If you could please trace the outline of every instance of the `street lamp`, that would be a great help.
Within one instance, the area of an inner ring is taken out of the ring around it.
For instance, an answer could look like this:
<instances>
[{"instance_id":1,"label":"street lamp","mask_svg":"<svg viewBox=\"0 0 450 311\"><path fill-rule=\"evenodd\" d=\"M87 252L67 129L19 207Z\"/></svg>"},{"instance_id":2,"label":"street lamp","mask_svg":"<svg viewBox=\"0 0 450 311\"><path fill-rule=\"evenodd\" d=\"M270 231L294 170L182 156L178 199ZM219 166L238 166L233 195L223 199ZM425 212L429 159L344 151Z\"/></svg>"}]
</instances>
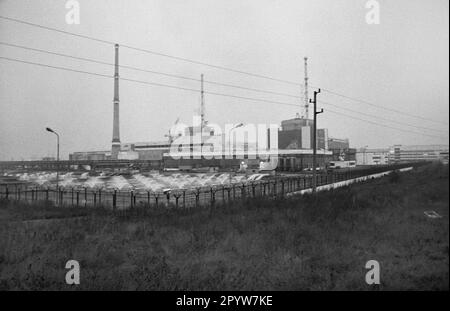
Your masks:
<instances>
[{"instance_id":1,"label":"street lamp","mask_svg":"<svg viewBox=\"0 0 450 311\"><path fill-rule=\"evenodd\" d=\"M229 131L228 140L229 138L229 150L230 154L232 154L231 151L231 131L237 128L244 126L244 124L243 123L239 123L239 124L233 126Z\"/></svg>"},{"instance_id":2,"label":"street lamp","mask_svg":"<svg viewBox=\"0 0 450 311\"><path fill-rule=\"evenodd\" d=\"M59 188L59 134L55 131L52 129L48 127L46 127L46 129L47 131L52 133L56 135L57 137L57 171L56 186L58 190Z\"/></svg>"}]
</instances>

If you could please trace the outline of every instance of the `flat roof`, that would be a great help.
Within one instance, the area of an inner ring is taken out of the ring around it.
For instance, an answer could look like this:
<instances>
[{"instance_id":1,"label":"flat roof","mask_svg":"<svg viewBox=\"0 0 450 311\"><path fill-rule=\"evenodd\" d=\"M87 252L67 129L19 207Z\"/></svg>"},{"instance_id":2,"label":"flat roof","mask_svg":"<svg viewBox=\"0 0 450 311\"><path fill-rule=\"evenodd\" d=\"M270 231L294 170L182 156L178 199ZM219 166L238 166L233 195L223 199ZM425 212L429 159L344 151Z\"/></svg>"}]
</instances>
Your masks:
<instances>
[{"instance_id":1,"label":"flat roof","mask_svg":"<svg viewBox=\"0 0 450 311\"><path fill-rule=\"evenodd\" d=\"M273 150L267 150L257 151L251 150L247 151L241 150L237 150L232 153L233 156L251 156L262 155L267 156L274 155L313 155L313 149L275 149ZM164 156L188 157L195 156L220 157L227 156L231 156L231 154L227 152L219 151L206 151L202 152L196 151L180 151L182 152L169 153L171 152L165 153L162 155ZM318 155L330 155L334 154L330 151L321 149L316 151Z\"/></svg>"}]
</instances>

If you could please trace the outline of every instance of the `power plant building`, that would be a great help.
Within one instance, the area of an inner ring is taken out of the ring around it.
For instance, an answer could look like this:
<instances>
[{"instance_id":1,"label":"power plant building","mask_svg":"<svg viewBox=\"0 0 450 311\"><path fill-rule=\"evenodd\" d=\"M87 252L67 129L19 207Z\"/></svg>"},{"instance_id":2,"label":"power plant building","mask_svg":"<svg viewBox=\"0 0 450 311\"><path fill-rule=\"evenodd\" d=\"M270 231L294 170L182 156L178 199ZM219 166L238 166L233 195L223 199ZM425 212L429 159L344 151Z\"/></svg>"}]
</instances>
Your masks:
<instances>
[{"instance_id":1,"label":"power plant building","mask_svg":"<svg viewBox=\"0 0 450 311\"><path fill-rule=\"evenodd\" d=\"M350 144L348 139L330 138L332 137L328 138L328 150L332 152L333 156L333 161L356 161L356 149L354 148L350 148Z\"/></svg>"},{"instance_id":2,"label":"power plant building","mask_svg":"<svg viewBox=\"0 0 450 311\"><path fill-rule=\"evenodd\" d=\"M115 51L112 140L111 151L77 152L70 154L70 160L122 160L159 161L163 167L186 168L212 167L225 168L233 168L243 165L254 167L260 166L270 167L269 163L276 158L276 170L294 171L313 167L313 157L314 121L308 118L307 108L304 116L282 121L280 128L262 133L258 133L258 139L253 136L254 132L246 132L245 126L241 123L233 132L225 133L216 133L213 127L209 126L205 118L205 103L203 87L203 75L201 75L201 105L200 109L201 119L199 125L188 127L182 133L178 133L174 136L169 132L168 141L152 142L121 143L120 135L119 62L119 45L115 44ZM329 161L333 159L334 151L330 151L330 142L327 129L318 129L316 134L317 160L317 166L324 168ZM348 140L345 148L339 148L339 155L342 149L349 149ZM306 62L305 58L305 83L307 83ZM240 139L235 138L237 133L241 133ZM262 136L264 141L258 141Z\"/></svg>"}]
</instances>

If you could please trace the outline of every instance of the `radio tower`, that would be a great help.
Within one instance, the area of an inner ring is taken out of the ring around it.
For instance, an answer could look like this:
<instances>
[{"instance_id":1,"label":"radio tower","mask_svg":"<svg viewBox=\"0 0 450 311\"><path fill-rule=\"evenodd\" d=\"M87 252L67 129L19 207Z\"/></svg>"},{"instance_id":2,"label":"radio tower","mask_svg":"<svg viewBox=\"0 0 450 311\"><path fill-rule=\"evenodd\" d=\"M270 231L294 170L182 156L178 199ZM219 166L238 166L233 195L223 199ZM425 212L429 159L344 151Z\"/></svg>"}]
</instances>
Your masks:
<instances>
[{"instance_id":1,"label":"radio tower","mask_svg":"<svg viewBox=\"0 0 450 311\"><path fill-rule=\"evenodd\" d=\"M306 57L304 57L304 75L305 73L304 82L304 98L305 104L304 117L305 119L309 119L309 106L308 87L308 81L307 62L308 58Z\"/></svg>"},{"instance_id":2,"label":"radio tower","mask_svg":"<svg viewBox=\"0 0 450 311\"><path fill-rule=\"evenodd\" d=\"M201 74L201 105L200 109L201 119L201 125L202 131L205 124L205 110L204 93L204 76L205 75Z\"/></svg>"}]
</instances>

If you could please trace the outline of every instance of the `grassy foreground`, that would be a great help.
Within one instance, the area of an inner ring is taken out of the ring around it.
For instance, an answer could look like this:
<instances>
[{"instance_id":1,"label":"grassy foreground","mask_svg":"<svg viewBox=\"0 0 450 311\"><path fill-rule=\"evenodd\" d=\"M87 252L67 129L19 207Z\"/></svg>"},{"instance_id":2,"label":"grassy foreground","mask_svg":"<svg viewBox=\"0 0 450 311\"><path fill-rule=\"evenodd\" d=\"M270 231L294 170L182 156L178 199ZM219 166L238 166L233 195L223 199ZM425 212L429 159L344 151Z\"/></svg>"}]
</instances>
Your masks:
<instances>
[{"instance_id":1,"label":"grassy foreground","mask_svg":"<svg viewBox=\"0 0 450 311\"><path fill-rule=\"evenodd\" d=\"M266 200L237 203L233 205L193 210L162 210L117 216L101 210L71 209L40 205L29 206L16 203L0 202L0 290L245 290L449 290L449 221L448 166L430 165L414 171L402 173L320 194L316 200L308 195L279 200ZM65 285L65 263L71 259L79 260L81 268L81 284L76 286ZM365 263L370 259L378 260L381 268L381 284L368 286L365 282ZM435 210L442 218L428 218L423 212Z\"/></svg>"}]
</instances>

